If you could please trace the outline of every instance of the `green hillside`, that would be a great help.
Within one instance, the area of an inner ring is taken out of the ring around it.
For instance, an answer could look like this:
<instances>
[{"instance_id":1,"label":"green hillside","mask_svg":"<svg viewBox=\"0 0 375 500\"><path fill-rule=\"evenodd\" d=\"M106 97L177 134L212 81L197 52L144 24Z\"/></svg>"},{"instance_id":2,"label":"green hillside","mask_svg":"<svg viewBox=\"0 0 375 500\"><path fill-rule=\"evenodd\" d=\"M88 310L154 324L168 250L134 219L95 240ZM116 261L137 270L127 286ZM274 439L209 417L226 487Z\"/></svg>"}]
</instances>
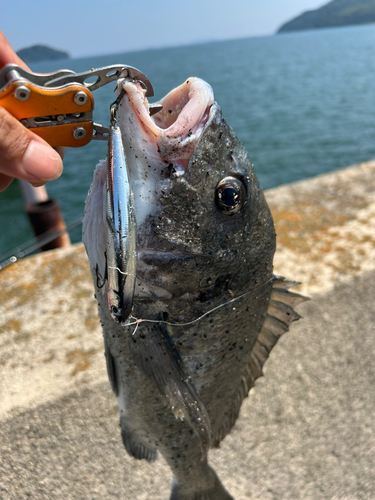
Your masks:
<instances>
[{"instance_id":1,"label":"green hillside","mask_svg":"<svg viewBox=\"0 0 375 500\"><path fill-rule=\"evenodd\" d=\"M332 1L316 10L307 11L283 25L279 28L278 33L293 31L342 26L375 23L375 0L332 0Z\"/></svg>"},{"instance_id":2,"label":"green hillside","mask_svg":"<svg viewBox=\"0 0 375 500\"><path fill-rule=\"evenodd\" d=\"M33 63L45 61L49 61L62 59L66 59L70 57L69 53L51 48L47 46L41 45L35 45L30 47L22 49L17 52L17 55L28 64Z\"/></svg>"}]
</instances>

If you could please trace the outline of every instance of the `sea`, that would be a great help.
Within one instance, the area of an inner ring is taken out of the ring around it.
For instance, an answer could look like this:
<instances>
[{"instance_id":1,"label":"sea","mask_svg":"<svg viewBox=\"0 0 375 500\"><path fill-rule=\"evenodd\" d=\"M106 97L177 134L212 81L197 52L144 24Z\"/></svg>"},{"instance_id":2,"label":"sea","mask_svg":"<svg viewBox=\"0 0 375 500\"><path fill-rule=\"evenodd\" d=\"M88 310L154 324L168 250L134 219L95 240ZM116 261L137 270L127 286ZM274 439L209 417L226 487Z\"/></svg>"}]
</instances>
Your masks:
<instances>
[{"instance_id":1,"label":"sea","mask_svg":"<svg viewBox=\"0 0 375 500\"><path fill-rule=\"evenodd\" d=\"M209 82L228 122L247 149L262 187L266 189L300 180L373 159L375 155L375 25L315 30L167 48L127 52L125 36L123 51L113 54L35 64L31 68L37 72L51 72L65 67L78 72L114 64L124 64L134 66L146 74L154 86L155 96L150 102L155 102L190 76L197 76ZM58 180L48 183L47 188L49 196L59 201L67 224L73 223L82 217L85 199L98 161L106 156L106 142L93 141L84 148L67 149L64 160L64 172ZM0 261L21 246L30 244L33 234L24 211L24 202L19 184L15 181L0 197ZM94 92L95 102L94 121L108 127L110 117L109 106L114 99L114 82ZM81 230L79 226L70 235L73 242L81 241Z\"/></svg>"}]
</instances>

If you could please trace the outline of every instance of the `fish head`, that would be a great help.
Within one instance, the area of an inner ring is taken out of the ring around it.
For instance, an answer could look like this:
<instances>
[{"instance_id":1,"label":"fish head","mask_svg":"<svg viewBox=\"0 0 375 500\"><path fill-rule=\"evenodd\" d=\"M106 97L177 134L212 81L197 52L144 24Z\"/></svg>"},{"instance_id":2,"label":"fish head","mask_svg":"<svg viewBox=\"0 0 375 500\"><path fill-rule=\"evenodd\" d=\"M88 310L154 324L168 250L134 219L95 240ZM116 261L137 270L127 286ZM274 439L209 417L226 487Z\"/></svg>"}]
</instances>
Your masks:
<instances>
[{"instance_id":1,"label":"fish head","mask_svg":"<svg viewBox=\"0 0 375 500\"><path fill-rule=\"evenodd\" d=\"M135 314L142 314L144 305L149 316L162 308L173 321L187 321L224 302L268 283L272 277L272 264L275 247L275 234L273 220L245 148L227 124L208 84L197 78L189 78L160 101L161 110L150 116L150 108L143 89L139 83L128 81L119 82L118 91L125 90L118 112L131 188L134 194L134 204L137 227L137 246L138 256L136 292L134 300Z\"/></svg>"}]
</instances>

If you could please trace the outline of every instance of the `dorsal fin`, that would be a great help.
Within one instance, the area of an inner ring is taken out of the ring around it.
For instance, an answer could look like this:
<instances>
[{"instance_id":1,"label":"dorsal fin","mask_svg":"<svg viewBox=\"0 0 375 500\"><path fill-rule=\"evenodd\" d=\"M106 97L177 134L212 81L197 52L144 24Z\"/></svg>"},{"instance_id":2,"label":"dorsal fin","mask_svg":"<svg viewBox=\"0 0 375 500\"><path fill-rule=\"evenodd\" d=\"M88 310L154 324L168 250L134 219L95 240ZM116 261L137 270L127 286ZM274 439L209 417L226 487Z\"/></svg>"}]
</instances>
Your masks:
<instances>
[{"instance_id":1,"label":"dorsal fin","mask_svg":"<svg viewBox=\"0 0 375 500\"><path fill-rule=\"evenodd\" d=\"M309 299L309 298L297 293L290 292L289 289L300 284L299 282L289 281L282 277L276 276L273 285L270 300L265 320L251 354L249 363L252 374L250 378L253 385L257 378L263 375L262 368L269 355L270 352L275 345L282 334L289 330L289 327L292 322L298 320L301 316L292 308Z\"/></svg>"},{"instance_id":2,"label":"dorsal fin","mask_svg":"<svg viewBox=\"0 0 375 500\"><path fill-rule=\"evenodd\" d=\"M298 320L301 316L293 310L294 307L310 298L289 291L289 289L300 284L299 282L291 281L279 276L275 276L272 289L271 296L265 320L262 328L254 345L249 361L242 379L240 388L234 399L232 410L228 419L215 434L212 438L213 446L218 446L220 442L231 429L237 419L242 402L254 385L257 378L263 376L262 368L265 362L268 358L270 352L275 345L282 334L289 330L289 327L292 322Z\"/></svg>"}]
</instances>

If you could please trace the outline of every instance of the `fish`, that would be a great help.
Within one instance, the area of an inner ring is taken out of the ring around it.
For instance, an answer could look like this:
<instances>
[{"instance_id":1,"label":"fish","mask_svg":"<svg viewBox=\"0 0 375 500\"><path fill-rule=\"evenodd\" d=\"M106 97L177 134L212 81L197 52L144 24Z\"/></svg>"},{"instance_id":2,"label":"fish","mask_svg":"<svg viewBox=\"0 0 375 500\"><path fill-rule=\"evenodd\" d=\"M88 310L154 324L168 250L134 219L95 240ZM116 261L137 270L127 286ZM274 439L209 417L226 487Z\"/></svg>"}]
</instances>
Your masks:
<instances>
[{"instance_id":1,"label":"fish","mask_svg":"<svg viewBox=\"0 0 375 500\"><path fill-rule=\"evenodd\" d=\"M118 94L124 93L117 111L123 149L123 161L129 176L129 193L136 231L130 231L128 237L136 240L130 275L134 286L131 306L127 306L127 318L116 317L108 306L108 222L106 218L107 160L99 161L86 202L83 223L83 240L88 255L103 332L108 377L119 406L121 434L125 448L132 457L153 462L161 452L173 472L170 500L228 500L232 498L207 460L209 449L217 447L234 426L242 404L258 377L263 375L262 367L279 338L300 315L293 309L307 298L289 290L300 283L273 275L273 259L276 246L276 237L272 216L246 150L226 121L209 84L193 76L151 107L140 82L125 79L118 82ZM127 275L127 265L125 261L122 272Z\"/></svg>"}]
</instances>

